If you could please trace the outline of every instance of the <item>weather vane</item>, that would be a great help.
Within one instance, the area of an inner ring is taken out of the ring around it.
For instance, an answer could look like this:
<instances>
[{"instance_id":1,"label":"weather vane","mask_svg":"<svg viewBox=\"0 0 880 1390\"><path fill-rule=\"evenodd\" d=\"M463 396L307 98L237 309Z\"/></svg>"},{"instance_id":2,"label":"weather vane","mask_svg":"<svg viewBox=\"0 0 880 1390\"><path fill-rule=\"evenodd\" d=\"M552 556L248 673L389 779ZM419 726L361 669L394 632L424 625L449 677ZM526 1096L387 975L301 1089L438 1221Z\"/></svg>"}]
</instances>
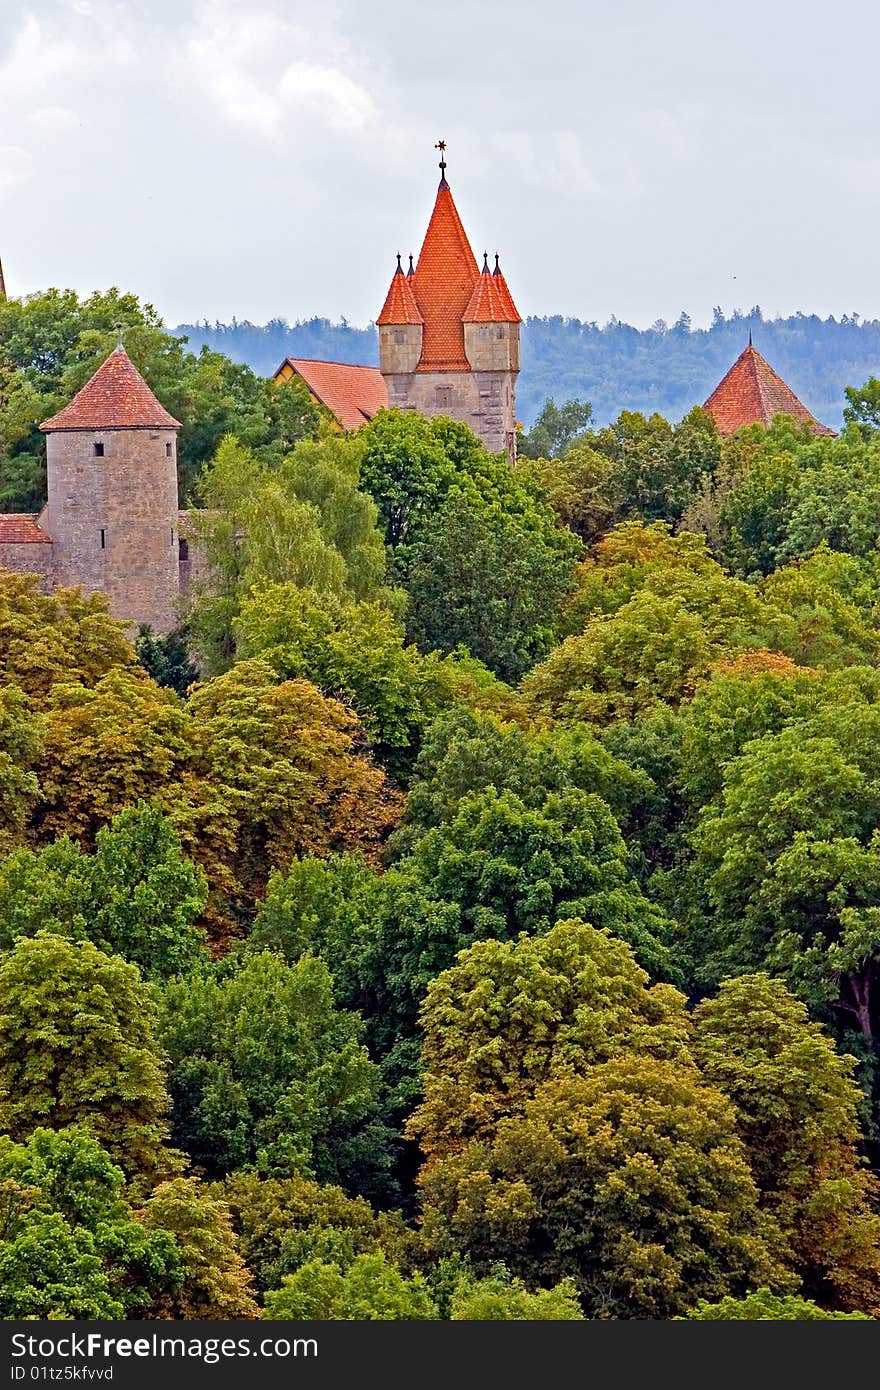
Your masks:
<instances>
[{"instance_id":1,"label":"weather vane","mask_svg":"<svg viewBox=\"0 0 880 1390\"><path fill-rule=\"evenodd\" d=\"M445 175L446 165L445 156L446 142L441 139L435 145L435 149L440 151L440 166L442 180L445 181Z\"/></svg>"},{"instance_id":2,"label":"weather vane","mask_svg":"<svg viewBox=\"0 0 880 1390\"><path fill-rule=\"evenodd\" d=\"M120 322L116 322L113 326L117 334L117 346L122 349L123 346L123 324Z\"/></svg>"}]
</instances>

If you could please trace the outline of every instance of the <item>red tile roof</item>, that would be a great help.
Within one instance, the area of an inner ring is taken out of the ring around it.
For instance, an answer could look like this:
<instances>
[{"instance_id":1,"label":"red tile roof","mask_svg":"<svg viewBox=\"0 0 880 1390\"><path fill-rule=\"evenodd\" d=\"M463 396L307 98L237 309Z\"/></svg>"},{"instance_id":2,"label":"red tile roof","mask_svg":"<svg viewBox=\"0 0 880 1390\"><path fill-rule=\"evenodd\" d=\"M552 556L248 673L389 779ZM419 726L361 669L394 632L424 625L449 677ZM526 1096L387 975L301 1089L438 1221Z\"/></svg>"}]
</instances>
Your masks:
<instances>
[{"instance_id":1,"label":"red tile roof","mask_svg":"<svg viewBox=\"0 0 880 1390\"><path fill-rule=\"evenodd\" d=\"M398 258L398 266L394 274L383 308L376 321L377 325L398 325L423 324L423 319L415 300L411 286L411 279L403 272Z\"/></svg>"},{"instance_id":2,"label":"red tile roof","mask_svg":"<svg viewBox=\"0 0 880 1390\"><path fill-rule=\"evenodd\" d=\"M286 362L305 382L312 395L334 415L344 429L353 430L372 418L381 409L388 407L387 387L379 369L374 367L304 359L287 358ZM276 371L276 378L285 364Z\"/></svg>"},{"instance_id":3,"label":"red tile roof","mask_svg":"<svg viewBox=\"0 0 880 1390\"><path fill-rule=\"evenodd\" d=\"M418 308L424 320L422 352L417 371L469 370L464 344L463 317L480 277L478 267L445 178L440 182L434 207L413 276L410 281Z\"/></svg>"},{"instance_id":4,"label":"red tile roof","mask_svg":"<svg viewBox=\"0 0 880 1390\"><path fill-rule=\"evenodd\" d=\"M144 429L179 429L180 425L159 402L121 345L113 351L68 405L57 414L41 424L40 429L47 432L62 430Z\"/></svg>"},{"instance_id":5,"label":"red tile roof","mask_svg":"<svg viewBox=\"0 0 880 1390\"><path fill-rule=\"evenodd\" d=\"M792 416L800 424L806 424L815 435L833 435L834 431L818 422L755 348L750 344L739 357L705 403L705 408L714 418L721 435L731 434L743 426L758 423L769 426L776 413Z\"/></svg>"},{"instance_id":6,"label":"red tile roof","mask_svg":"<svg viewBox=\"0 0 880 1390\"><path fill-rule=\"evenodd\" d=\"M505 322L509 323L522 322L499 267L493 272L489 272L488 265L484 263L484 268L475 287L469 303L463 315L463 322Z\"/></svg>"},{"instance_id":7,"label":"red tile roof","mask_svg":"<svg viewBox=\"0 0 880 1390\"><path fill-rule=\"evenodd\" d=\"M0 514L0 544L13 543L38 543L51 544L51 539L37 524L37 514Z\"/></svg>"}]
</instances>

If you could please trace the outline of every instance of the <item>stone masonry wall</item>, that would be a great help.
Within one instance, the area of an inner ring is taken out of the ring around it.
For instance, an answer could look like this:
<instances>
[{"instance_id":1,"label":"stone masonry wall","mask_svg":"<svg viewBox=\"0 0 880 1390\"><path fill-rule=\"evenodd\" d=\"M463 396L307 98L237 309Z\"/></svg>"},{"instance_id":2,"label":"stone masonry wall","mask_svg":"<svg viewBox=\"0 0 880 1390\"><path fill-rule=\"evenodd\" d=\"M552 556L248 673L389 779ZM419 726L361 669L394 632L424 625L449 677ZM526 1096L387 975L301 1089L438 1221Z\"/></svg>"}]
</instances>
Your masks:
<instances>
[{"instance_id":1,"label":"stone masonry wall","mask_svg":"<svg viewBox=\"0 0 880 1390\"><path fill-rule=\"evenodd\" d=\"M54 585L54 545L47 543L6 542L0 544L0 567L18 574L36 574L40 579L40 588L45 593L50 593Z\"/></svg>"},{"instance_id":2,"label":"stone masonry wall","mask_svg":"<svg viewBox=\"0 0 880 1390\"><path fill-rule=\"evenodd\" d=\"M419 372L386 376L390 406L419 412L427 416L444 415L467 423L489 451L515 455L515 372Z\"/></svg>"},{"instance_id":3,"label":"stone masonry wall","mask_svg":"<svg viewBox=\"0 0 880 1390\"><path fill-rule=\"evenodd\" d=\"M112 614L135 628L148 623L158 634L169 632L177 623L178 575L178 523L176 437L175 430L131 429L98 431L56 431L47 436L48 501L44 521L55 555L55 583L63 585L79 584L88 591L101 590L109 596ZM102 457L95 452L96 444L104 447Z\"/></svg>"}]
</instances>

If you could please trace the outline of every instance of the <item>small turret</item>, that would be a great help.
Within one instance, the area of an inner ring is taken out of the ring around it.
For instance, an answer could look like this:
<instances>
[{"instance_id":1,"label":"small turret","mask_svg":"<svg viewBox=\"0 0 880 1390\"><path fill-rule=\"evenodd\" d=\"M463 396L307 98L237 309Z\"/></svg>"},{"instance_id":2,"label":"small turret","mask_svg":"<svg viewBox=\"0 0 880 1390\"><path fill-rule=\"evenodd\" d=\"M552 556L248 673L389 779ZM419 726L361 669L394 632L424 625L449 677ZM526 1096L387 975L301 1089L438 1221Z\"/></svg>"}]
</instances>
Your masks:
<instances>
[{"instance_id":1,"label":"small turret","mask_svg":"<svg viewBox=\"0 0 880 1390\"><path fill-rule=\"evenodd\" d=\"M423 335L423 319L412 292L410 275L403 273L401 253L397 252L397 263L383 308L376 321L379 332L380 350L380 369L385 379L414 372L421 356ZM393 390L389 390L390 403L395 404Z\"/></svg>"}]
</instances>

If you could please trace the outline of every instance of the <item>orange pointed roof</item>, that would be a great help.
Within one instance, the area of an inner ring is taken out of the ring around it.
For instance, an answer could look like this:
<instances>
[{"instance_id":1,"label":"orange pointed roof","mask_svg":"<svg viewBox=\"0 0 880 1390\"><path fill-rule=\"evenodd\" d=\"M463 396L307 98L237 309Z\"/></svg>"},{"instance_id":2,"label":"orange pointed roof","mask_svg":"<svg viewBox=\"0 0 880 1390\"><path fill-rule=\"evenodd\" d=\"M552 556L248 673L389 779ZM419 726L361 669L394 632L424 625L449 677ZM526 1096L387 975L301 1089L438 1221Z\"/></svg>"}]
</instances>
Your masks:
<instances>
[{"instance_id":1,"label":"orange pointed roof","mask_svg":"<svg viewBox=\"0 0 880 1390\"><path fill-rule=\"evenodd\" d=\"M814 435L833 435L834 431L816 420L794 393L753 346L750 342L705 403L704 408L712 415L721 434L728 435L746 425L757 423L769 426L777 413L792 416L797 423L808 426Z\"/></svg>"},{"instance_id":2,"label":"orange pointed roof","mask_svg":"<svg viewBox=\"0 0 880 1390\"><path fill-rule=\"evenodd\" d=\"M464 322L522 322L501 272L497 256L495 272L490 272L487 258L484 253L484 266L463 317Z\"/></svg>"},{"instance_id":3,"label":"orange pointed roof","mask_svg":"<svg viewBox=\"0 0 880 1390\"><path fill-rule=\"evenodd\" d=\"M463 318L480 277L476 261L444 175L441 179L434 207L413 276L409 282L424 323L422 353L417 371L469 370L464 343Z\"/></svg>"},{"instance_id":4,"label":"orange pointed roof","mask_svg":"<svg viewBox=\"0 0 880 1390\"><path fill-rule=\"evenodd\" d=\"M180 424L159 402L124 350L120 344L109 356L66 407L39 426L45 432L69 430L151 429L180 429Z\"/></svg>"},{"instance_id":5,"label":"orange pointed roof","mask_svg":"<svg viewBox=\"0 0 880 1390\"><path fill-rule=\"evenodd\" d=\"M423 324L423 318L416 303L411 286L411 278L403 273L399 253L398 262L383 308L376 321L377 325L398 325Z\"/></svg>"}]
</instances>

